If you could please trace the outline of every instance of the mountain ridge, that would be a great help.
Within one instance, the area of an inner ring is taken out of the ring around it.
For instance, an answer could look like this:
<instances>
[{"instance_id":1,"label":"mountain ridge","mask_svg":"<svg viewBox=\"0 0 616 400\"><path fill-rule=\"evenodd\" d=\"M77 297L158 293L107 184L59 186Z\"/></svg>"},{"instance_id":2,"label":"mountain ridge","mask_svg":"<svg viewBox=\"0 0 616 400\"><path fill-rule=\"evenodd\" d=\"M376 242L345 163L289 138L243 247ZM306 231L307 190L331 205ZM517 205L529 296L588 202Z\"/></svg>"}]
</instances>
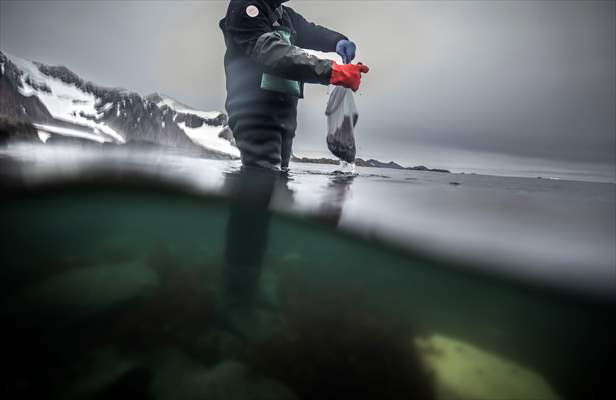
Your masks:
<instances>
[{"instance_id":1,"label":"mountain ridge","mask_svg":"<svg viewBox=\"0 0 616 400\"><path fill-rule=\"evenodd\" d=\"M54 135L71 136L79 140L90 140L95 142L112 144L139 143L176 148L208 157L233 159L239 157L239 152L232 142L226 139L226 115L221 112L206 112L194 109L174 100L184 108L177 110L167 104L157 104L154 97L150 95L143 97L138 93L122 88L104 87L82 78L65 66L54 66L22 59L0 51L0 116L31 123L39 130Z\"/></svg>"}]
</instances>

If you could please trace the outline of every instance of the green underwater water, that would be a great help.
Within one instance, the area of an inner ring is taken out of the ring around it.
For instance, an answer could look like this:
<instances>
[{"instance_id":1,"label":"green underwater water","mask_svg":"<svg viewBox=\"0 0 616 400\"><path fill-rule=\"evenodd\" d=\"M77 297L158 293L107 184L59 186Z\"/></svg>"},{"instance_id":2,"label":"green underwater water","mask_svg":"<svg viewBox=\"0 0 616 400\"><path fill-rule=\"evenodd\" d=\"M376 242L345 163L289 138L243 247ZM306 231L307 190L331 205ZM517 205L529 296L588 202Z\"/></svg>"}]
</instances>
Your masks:
<instances>
[{"instance_id":1,"label":"green underwater water","mask_svg":"<svg viewBox=\"0 0 616 400\"><path fill-rule=\"evenodd\" d=\"M570 295L475 272L453 260L439 260L366 240L322 224L235 205L221 199L157 191L85 189L71 192L54 191L3 198L0 215L3 225L0 311L6 346L2 391L7 399L29 396L56 398L117 398L128 394L134 398L170 399L413 398L468 398L482 389L461 387L437 381L438 374L426 366L416 338L447 337L460 354L473 347L504 361L496 368L462 360L479 375L473 385L494 386L491 392L508 399L533 393L533 398L574 398L606 394L614 333L613 303ZM229 234L231 214L241 215L244 232L261 232L267 239L254 241L254 235ZM516 365L543 379L540 392L521 378L498 376L516 373ZM230 254L242 254L241 260L257 260L239 273L228 274ZM444 357L442 349L432 349L434 354Z\"/></svg>"}]
</instances>

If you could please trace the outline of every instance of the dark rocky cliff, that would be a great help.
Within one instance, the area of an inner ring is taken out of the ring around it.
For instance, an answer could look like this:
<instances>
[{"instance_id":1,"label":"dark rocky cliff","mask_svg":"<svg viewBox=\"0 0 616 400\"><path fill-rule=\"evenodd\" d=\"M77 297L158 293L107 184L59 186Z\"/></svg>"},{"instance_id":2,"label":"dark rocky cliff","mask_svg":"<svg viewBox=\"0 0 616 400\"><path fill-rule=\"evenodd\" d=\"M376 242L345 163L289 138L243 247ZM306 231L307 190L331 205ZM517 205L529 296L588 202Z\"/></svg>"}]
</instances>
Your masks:
<instances>
[{"instance_id":1,"label":"dark rocky cliff","mask_svg":"<svg viewBox=\"0 0 616 400\"><path fill-rule=\"evenodd\" d=\"M120 88L107 88L83 79L66 67L62 66L51 66L36 62L35 64L39 71L47 77L59 80L95 97L96 116L80 114L81 117L105 124L123 136L126 143L156 145L175 148L215 158L229 158L229 156L206 149L194 143L178 125L184 122L188 127L195 128L203 125L220 126L222 132L227 117L221 113L215 118L209 119L190 113L180 113L165 105L159 106L159 99L154 96L143 97L136 93ZM94 129L54 118L37 96L25 96L21 93L25 84L36 91L51 94L51 89L44 83L33 80L22 71L4 54L0 51L0 116L30 123L45 124L74 129L89 133L97 133Z\"/></svg>"}]
</instances>

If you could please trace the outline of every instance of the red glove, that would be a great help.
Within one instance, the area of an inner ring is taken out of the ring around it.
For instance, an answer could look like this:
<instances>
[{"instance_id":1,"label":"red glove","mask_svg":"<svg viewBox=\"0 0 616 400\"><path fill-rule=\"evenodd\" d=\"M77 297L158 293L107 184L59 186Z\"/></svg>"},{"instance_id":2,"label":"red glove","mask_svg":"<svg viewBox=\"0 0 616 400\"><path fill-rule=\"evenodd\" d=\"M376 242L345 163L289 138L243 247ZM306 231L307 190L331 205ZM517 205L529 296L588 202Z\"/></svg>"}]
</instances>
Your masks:
<instances>
[{"instance_id":1,"label":"red glove","mask_svg":"<svg viewBox=\"0 0 616 400\"><path fill-rule=\"evenodd\" d=\"M361 73L369 73L369 68L361 63L355 64L338 64L334 62L332 64L332 72L330 80L330 84L341 86L352 89L353 91L357 91L359 89L361 81Z\"/></svg>"}]
</instances>

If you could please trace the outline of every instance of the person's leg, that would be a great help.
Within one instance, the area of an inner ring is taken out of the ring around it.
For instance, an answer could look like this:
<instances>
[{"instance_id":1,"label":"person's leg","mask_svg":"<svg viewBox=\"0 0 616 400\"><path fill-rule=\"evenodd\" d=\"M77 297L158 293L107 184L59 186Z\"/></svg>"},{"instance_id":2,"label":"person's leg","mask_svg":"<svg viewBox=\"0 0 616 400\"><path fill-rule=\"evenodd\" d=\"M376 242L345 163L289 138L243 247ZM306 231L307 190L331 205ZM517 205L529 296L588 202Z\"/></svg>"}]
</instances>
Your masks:
<instances>
[{"instance_id":1,"label":"person's leg","mask_svg":"<svg viewBox=\"0 0 616 400\"><path fill-rule=\"evenodd\" d=\"M268 243L269 219L269 205L275 187L280 177L280 165L288 166L291 150L291 144L296 124L295 109L276 108L270 113L235 119L230 119L230 126L241 154L243 167L240 173L227 176L228 183L234 202L231 208L228 225L223 277L224 281L224 315L231 329L247 339L251 336L260 335L254 324L257 297L263 262Z\"/></svg>"},{"instance_id":2,"label":"person's leg","mask_svg":"<svg viewBox=\"0 0 616 400\"><path fill-rule=\"evenodd\" d=\"M237 146L240 151L243 166L260 167L270 169L276 169L280 166L281 160L282 128L279 125L268 121L266 119L252 118L245 118L236 123L231 127Z\"/></svg>"},{"instance_id":3,"label":"person's leg","mask_svg":"<svg viewBox=\"0 0 616 400\"><path fill-rule=\"evenodd\" d=\"M266 250L269 225L269 204L282 158L281 149L284 133L284 118L287 113L272 109L271 112L265 113L244 115L240 118L230 118L230 126L241 154L243 167L239 174L229 174L226 183L234 201L229 218L225 256L224 283L227 300L241 303L245 306L250 306L254 298L257 289L264 255Z\"/></svg>"},{"instance_id":4,"label":"person's leg","mask_svg":"<svg viewBox=\"0 0 616 400\"><path fill-rule=\"evenodd\" d=\"M293 152L292 152L293 140L295 136L295 132L297 127L297 103L295 106L291 108L287 111L283 117L284 121L282 125L284 129L282 133L281 154L281 169L286 170L288 169L289 163L292 156Z\"/></svg>"},{"instance_id":5,"label":"person's leg","mask_svg":"<svg viewBox=\"0 0 616 400\"><path fill-rule=\"evenodd\" d=\"M269 206L278 172L263 168L243 167L239 174L231 174L227 176L227 184L231 193L233 204L231 208L227 230L225 254L224 284L228 301L240 306L251 307L258 285L262 265L268 242L269 218Z\"/></svg>"},{"instance_id":6,"label":"person's leg","mask_svg":"<svg viewBox=\"0 0 616 400\"><path fill-rule=\"evenodd\" d=\"M262 324L259 303L259 290L264 259L268 246L268 241L270 220L269 207L277 177L280 172L274 169L243 166L240 172L227 175L225 185L231 193L231 202L227 226L222 279L223 288L220 306L218 313L219 322L224 329L233 336L231 347L226 350L233 354L237 351L242 351L243 346L268 335L267 324Z\"/></svg>"},{"instance_id":7,"label":"person's leg","mask_svg":"<svg viewBox=\"0 0 616 400\"><path fill-rule=\"evenodd\" d=\"M290 160L292 155L292 151L293 137L289 135L285 135L282 137L281 152L281 170L288 170Z\"/></svg>"},{"instance_id":8,"label":"person's leg","mask_svg":"<svg viewBox=\"0 0 616 400\"><path fill-rule=\"evenodd\" d=\"M282 130L264 117L255 116L250 118L243 118L236 122L232 128L237 145L240 150L243 166L240 173L228 176L229 186L234 203L231 209L227 233L227 243L225 253L225 287L236 297L252 298L259 279L262 261L267 245L267 232L269 225L268 208L274 187L275 173L281 162Z\"/></svg>"}]
</instances>

